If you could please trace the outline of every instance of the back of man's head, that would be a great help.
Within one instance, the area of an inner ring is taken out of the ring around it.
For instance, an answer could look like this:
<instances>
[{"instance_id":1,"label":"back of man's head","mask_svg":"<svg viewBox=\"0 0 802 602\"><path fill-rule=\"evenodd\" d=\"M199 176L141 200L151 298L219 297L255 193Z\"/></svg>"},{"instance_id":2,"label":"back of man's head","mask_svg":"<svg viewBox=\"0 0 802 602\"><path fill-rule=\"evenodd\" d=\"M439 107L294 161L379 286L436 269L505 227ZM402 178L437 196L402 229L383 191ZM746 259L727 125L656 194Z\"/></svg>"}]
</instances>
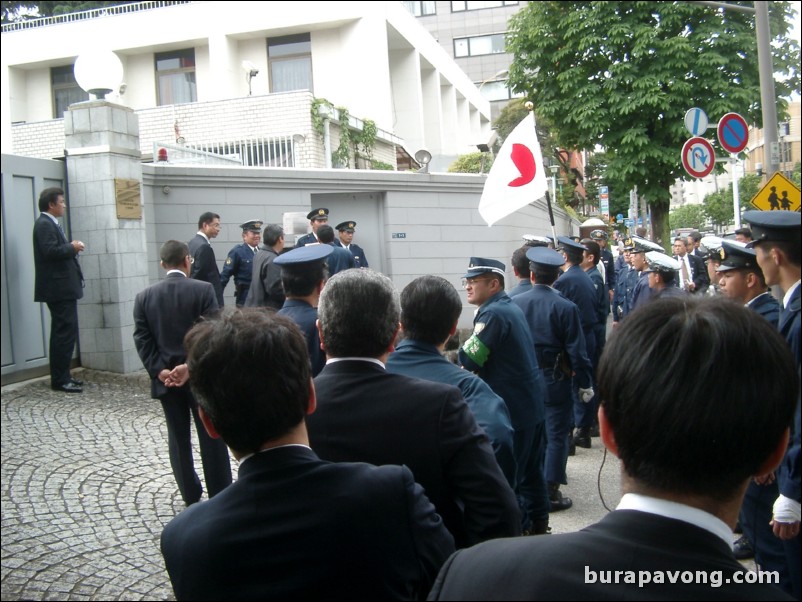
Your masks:
<instances>
[{"instance_id":1,"label":"back of man's head","mask_svg":"<svg viewBox=\"0 0 802 602\"><path fill-rule=\"evenodd\" d=\"M282 265L281 272L281 276L282 284L285 295L289 298L296 298L307 297L313 294L317 288L328 276L327 267L325 261L321 261L305 263L296 267L292 266Z\"/></svg>"},{"instance_id":2,"label":"back of man's head","mask_svg":"<svg viewBox=\"0 0 802 602\"><path fill-rule=\"evenodd\" d=\"M175 240L167 240L162 246L160 250L160 259L163 265L166 269L175 268L182 266L186 257L190 254L186 243Z\"/></svg>"},{"instance_id":3,"label":"back of man's head","mask_svg":"<svg viewBox=\"0 0 802 602\"><path fill-rule=\"evenodd\" d=\"M310 366L305 339L295 324L288 318L258 309L226 309L217 317L199 322L191 329L185 339L192 389L200 405L225 443L232 449L243 454L257 452L265 442L284 436L299 424L307 413L310 397Z\"/></svg>"},{"instance_id":4,"label":"back of man's head","mask_svg":"<svg viewBox=\"0 0 802 602\"><path fill-rule=\"evenodd\" d=\"M283 226L276 224L268 224L263 231L263 243L268 247L272 247L276 245L279 240L284 235Z\"/></svg>"},{"instance_id":5,"label":"back of man's head","mask_svg":"<svg viewBox=\"0 0 802 602\"><path fill-rule=\"evenodd\" d=\"M532 247L525 245L515 250L511 258L511 263L515 271L517 277L528 280L530 279L530 273L529 260L526 256L526 251Z\"/></svg>"},{"instance_id":6,"label":"back of man's head","mask_svg":"<svg viewBox=\"0 0 802 602\"><path fill-rule=\"evenodd\" d=\"M367 357L378 358L389 350L398 328L400 314L399 297L390 279L380 273L367 269L341 271L328 280L320 298L318 316L323 344L328 357Z\"/></svg>"},{"instance_id":7,"label":"back of man's head","mask_svg":"<svg viewBox=\"0 0 802 602\"><path fill-rule=\"evenodd\" d=\"M334 230L332 227L326 224L319 227L316 233L319 241L321 243L327 244L333 242L335 237Z\"/></svg>"},{"instance_id":8,"label":"back of man's head","mask_svg":"<svg viewBox=\"0 0 802 602\"><path fill-rule=\"evenodd\" d=\"M727 500L733 497L750 476L756 475L778 446L792 419L799 385L794 362L787 345L765 318L740 304L723 299L684 297L657 299L631 313L607 342L597 371L601 403L626 474L646 490Z\"/></svg>"},{"instance_id":9,"label":"back of man's head","mask_svg":"<svg viewBox=\"0 0 802 602\"><path fill-rule=\"evenodd\" d=\"M405 337L435 345L441 345L450 334L462 311L462 303L458 293L451 283L439 276L427 275L415 279L404 288L400 296L401 310L401 321Z\"/></svg>"}]
</instances>

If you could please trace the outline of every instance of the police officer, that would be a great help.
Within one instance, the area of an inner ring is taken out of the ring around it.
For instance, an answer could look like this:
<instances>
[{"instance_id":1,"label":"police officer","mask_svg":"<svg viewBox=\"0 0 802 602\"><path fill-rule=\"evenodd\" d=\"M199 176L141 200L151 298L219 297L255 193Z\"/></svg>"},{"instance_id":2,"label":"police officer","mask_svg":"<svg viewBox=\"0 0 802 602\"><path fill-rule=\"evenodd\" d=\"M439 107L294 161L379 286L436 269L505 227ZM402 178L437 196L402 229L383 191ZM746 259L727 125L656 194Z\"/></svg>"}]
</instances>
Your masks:
<instances>
[{"instance_id":1,"label":"police officer","mask_svg":"<svg viewBox=\"0 0 802 602\"><path fill-rule=\"evenodd\" d=\"M350 251L354 258L355 267L360 268L368 268L369 266L364 250L360 246L353 243L354 232L356 224L355 221L340 222L336 227L338 234L338 240L335 241L335 245L338 245Z\"/></svg>"},{"instance_id":2,"label":"police officer","mask_svg":"<svg viewBox=\"0 0 802 602\"><path fill-rule=\"evenodd\" d=\"M722 246L722 238L715 236L709 235L701 238L699 248L702 254L701 256L705 261L709 279L710 279L710 285L704 293L708 296L715 296L719 295L719 278L716 273L721 261L720 250Z\"/></svg>"},{"instance_id":3,"label":"police officer","mask_svg":"<svg viewBox=\"0 0 802 602\"><path fill-rule=\"evenodd\" d=\"M651 298L651 290L649 287L647 270L648 264L645 255L647 251L653 251L664 252L664 249L659 245L639 236L631 236L633 247L631 254L632 266L639 274L637 282L633 290L630 311L646 303Z\"/></svg>"},{"instance_id":4,"label":"police officer","mask_svg":"<svg viewBox=\"0 0 802 602\"><path fill-rule=\"evenodd\" d=\"M631 311L632 295L639 278L639 272L632 267L632 252L634 249L634 242L629 238L624 241L622 255L623 255L625 264L618 272L612 308L614 329L619 324L621 319L627 315Z\"/></svg>"},{"instance_id":5,"label":"police officer","mask_svg":"<svg viewBox=\"0 0 802 602\"><path fill-rule=\"evenodd\" d=\"M543 473L543 462L545 451L545 383L538 367L533 341L525 319L519 308L513 304L504 290L505 265L500 261L472 256L463 281L468 303L478 306L473 333L459 351L460 364L483 379L507 405L514 431L513 442L517 468L515 491L522 509L524 523L521 527L536 534L547 533L549 506L548 492Z\"/></svg>"},{"instance_id":6,"label":"police officer","mask_svg":"<svg viewBox=\"0 0 802 602\"><path fill-rule=\"evenodd\" d=\"M552 249L542 247L527 249L526 256L530 262L532 290L513 298L513 303L522 310L532 335L539 366L548 390L545 408L547 441L544 471L545 478L548 483L550 506L551 512L571 508L573 502L559 491L560 484L567 484L566 466L569 449L569 438L573 422L572 372L575 384L579 387L580 399L586 402L593 398L591 361L586 352L585 343L578 309L574 303L565 298L551 286L559 275L559 267L565 263L563 256Z\"/></svg>"},{"instance_id":7,"label":"police officer","mask_svg":"<svg viewBox=\"0 0 802 602\"><path fill-rule=\"evenodd\" d=\"M607 287L608 295L608 302L612 302L615 288L616 278L616 272L614 260L612 253L608 247L608 233L601 229L595 229L590 234L590 238L598 244L600 248L600 254L599 261L603 264L604 278Z\"/></svg>"},{"instance_id":8,"label":"police officer","mask_svg":"<svg viewBox=\"0 0 802 602\"><path fill-rule=\"evenodd\" d=\"M252 269L254 257L257 252L261 238L261 229L264 222L257 220L252 220L241 224L243 242L236 245L229 252L220 276L221 285L224 290L232 275L235 283L235 300L237 306L242 307L245 303L248 293L252 277Z\"/></svg>"},{"instance_id":9,"label":"police officer","mask_svg":"<svg viewBox=\"0 0 802 602\"><path fill-rule=\"evenodd\" d=\"M320 226L328 223L329 210L326 208L318 208L311 211L307 214L307 219L310 220L310 224L312 232L301 237L296 243L295 248L303 247L308 244L318 243L317 231Z\"/></svg>"},{"instance_id":10,"label":"police officer","mask_svg":"<svg viewBox=\"0 0 802 602\"><path fill-rule=\"evenodd\" d=\"M677 286L677 272L681 267L679 260L673 258L661 252L655 251L649 251L644 255L647 263L647 269L643 272L646 274L648 285L651 290L650 298L655 299L659 297L679 296L683 296L688 293Z\"/></svg>"}]
</instances>

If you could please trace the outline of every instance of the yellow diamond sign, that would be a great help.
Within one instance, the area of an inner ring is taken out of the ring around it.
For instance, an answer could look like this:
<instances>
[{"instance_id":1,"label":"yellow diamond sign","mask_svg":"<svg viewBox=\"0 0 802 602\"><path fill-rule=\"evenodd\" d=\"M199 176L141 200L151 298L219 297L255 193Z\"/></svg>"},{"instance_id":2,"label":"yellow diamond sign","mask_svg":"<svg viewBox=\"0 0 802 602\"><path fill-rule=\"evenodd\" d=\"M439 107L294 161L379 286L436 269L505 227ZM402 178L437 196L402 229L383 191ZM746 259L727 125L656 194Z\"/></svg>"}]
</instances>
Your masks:
<instances>
[{"instance_id":1,"label":"yellow diamond sign","mask_svg":"<svg viewBox=\"0 0 802 602\"><path fill-rule=\"evenodd\" d=\"M781 210L800 211L801 202L800 195L800 189L793 184L794 183L777 171L769 180L766 184L750 202L757 209L766 211L777 210Z\"/></svg>"}]
</instances>

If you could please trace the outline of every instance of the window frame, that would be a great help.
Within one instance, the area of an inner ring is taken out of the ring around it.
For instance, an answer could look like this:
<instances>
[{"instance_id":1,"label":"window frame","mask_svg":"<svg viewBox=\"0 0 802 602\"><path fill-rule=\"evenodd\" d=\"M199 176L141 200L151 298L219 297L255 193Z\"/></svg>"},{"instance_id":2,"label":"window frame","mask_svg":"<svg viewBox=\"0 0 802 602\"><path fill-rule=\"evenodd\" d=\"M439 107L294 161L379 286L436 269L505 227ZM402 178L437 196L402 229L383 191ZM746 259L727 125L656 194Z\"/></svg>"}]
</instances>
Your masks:
<instances>
[{"instance_id":1,"label":"window frame","mask_svg":"<svg viewBox=\"0 0 802 602\"><path fill-rule=\"evenodd\" d=\"M177 50L154 53L154 66L156 93L157 106L168 106L172 104L182 104L188 102L197 102L197 66L194 48L186 48ZM190 87L190 100L186 101L168 103L163 101L161 90L161 77L170 76L187 73L193 73L193 79L194 87ZM174 58L180 59L191 56L192 66L180 67L160 70L158 65L159 61Z\"/></svg>"},{"instance_id":2,"label":"window frame","mask_svg":"<svg viewBox=\"0 0 802 602\"><path fill-rule=\"evenodd\" d=\"M52 106L54 119L59 119L63 117L69 105L75 103L71 102L65 106L63 111L59 115L59 105L57 97L60 92L79 90L84 101L89 101L89 94L81 88L74 76L74 65L64 65L66 66L50 67L50 74L51 92ZM56 73L60 73L68 74L71 81L63 82L54 82ZM81 102L80 100L74 102Z\"/></svg>"},{"instance_id":3,"label":"window frame","mask_svg":"<svg viewBox=\"0 0 802 602\"><path fill-rule=\"evenodd\" d=\"M307 58L308 62L309 88L298 88L298 90L307 89L314 94L314 78L311 43L311 32L268 38L266 39L267 51L268 73L268 82L270 93L295 91L296 89L289 90L287 89L276 90L276 86L274 82L274 64L278 63ZM300 42L308 44L308 51L288 53L275 56L271 56L271 46L280 46L286 44L294 44Z\"/></svg>"},{"instance_id":4,"label":"window frame","mask_svg":"<svg viewBox=\"0 0 802 602\"><path fill-rule=\"evenodd\" d=\"M464 58L476 56L489 56L506 53L506 38L507 32L502 33L484 34L484 35L460 37L453 39L453 50L455 58ZM472 40L490 39L491 49L493 45L492 38L498 37L499 35L504 43L502 50L495 52L488 52L474 53L472 50ZM457 49L459 43L467 40L467 54L459 54Z\"/></svg>"}]
</instances>

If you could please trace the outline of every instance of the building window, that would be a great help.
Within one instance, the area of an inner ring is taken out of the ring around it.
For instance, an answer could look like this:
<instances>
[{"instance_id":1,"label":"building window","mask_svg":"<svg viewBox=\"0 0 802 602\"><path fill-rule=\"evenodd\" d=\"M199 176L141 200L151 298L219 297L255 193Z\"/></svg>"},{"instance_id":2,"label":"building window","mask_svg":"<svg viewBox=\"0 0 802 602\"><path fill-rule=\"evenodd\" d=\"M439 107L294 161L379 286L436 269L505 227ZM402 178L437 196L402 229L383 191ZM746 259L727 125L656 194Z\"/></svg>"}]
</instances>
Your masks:
<instances>
[{"instance_id":1,"label":"building window","mask_svg":"<svg viewBox=\"0 0 802 602\"><path fill-rule=\"evenodd\" d=\"M451 8L452 12L459 12L477 10L492 8L496 8L520 4L516 1L451 1Z\"/></svg>"},{"instance_id":2,"label":"building window","mask_svg":"<svg viewBox=\"0 0 802 602\"><path fill-rule=\"evenodd\" d=\"M520 93L513 93L507 86L506 80L499 80L495 81L476 82L476 84L485 99L492 102L497 101L508 100L512 98L522 97L524 95Z\"/></svg>"},{"instance_id":3,"label":"building window","mask_svg":"<svg viewBox=\"0 0 802 602\"><path fill-rule=\"evenodd\" d=\"M62 118L69 105L79 102L87 101L89 98L89 94L80 88L75 79L73 65L51 68L51 86L52 86L54 118Z\"/></svg>"},{"instance_id":4,"label":"building window","mask_svg":"<svg viewBox=\"0 0 802 602\"><path fill-rule=\"evenodd\" d=\"M402 2L409 12L415 16L424 16L437 14L436 13L435 1L404 1Z\"/></svg>"},{"instance_id":5,"label":"building window","mask_svg":"<svg viewBox=\"0 0 802 602\"><path fill-rule=\"evenodd\" d=\"M155 54L155 60L158 96L158 106L193 102L197 101L195 56L194 49L182 50Z\"/></svg>"},{"instance_id":6,"label":"building window","mask_svg":"<svg viewBox=\"0 0 802 602\"><path fill-rule=\"evenodd\" d=\"M299 90L313 90L311 46L310 33L301 34L268 39L268 57L270 77L270 92L285 92Z\"/></svg>"},{"instance_id":7,"label":"building window","mask_svg":"<svg viewBox=\"0 0 802 602\"><path fill-rule=\"evenodd\" d=\"M505 53L505 33L465 38L454 38L454 48L455 58L463 57Z\"/></svg>"}]
</instances>

